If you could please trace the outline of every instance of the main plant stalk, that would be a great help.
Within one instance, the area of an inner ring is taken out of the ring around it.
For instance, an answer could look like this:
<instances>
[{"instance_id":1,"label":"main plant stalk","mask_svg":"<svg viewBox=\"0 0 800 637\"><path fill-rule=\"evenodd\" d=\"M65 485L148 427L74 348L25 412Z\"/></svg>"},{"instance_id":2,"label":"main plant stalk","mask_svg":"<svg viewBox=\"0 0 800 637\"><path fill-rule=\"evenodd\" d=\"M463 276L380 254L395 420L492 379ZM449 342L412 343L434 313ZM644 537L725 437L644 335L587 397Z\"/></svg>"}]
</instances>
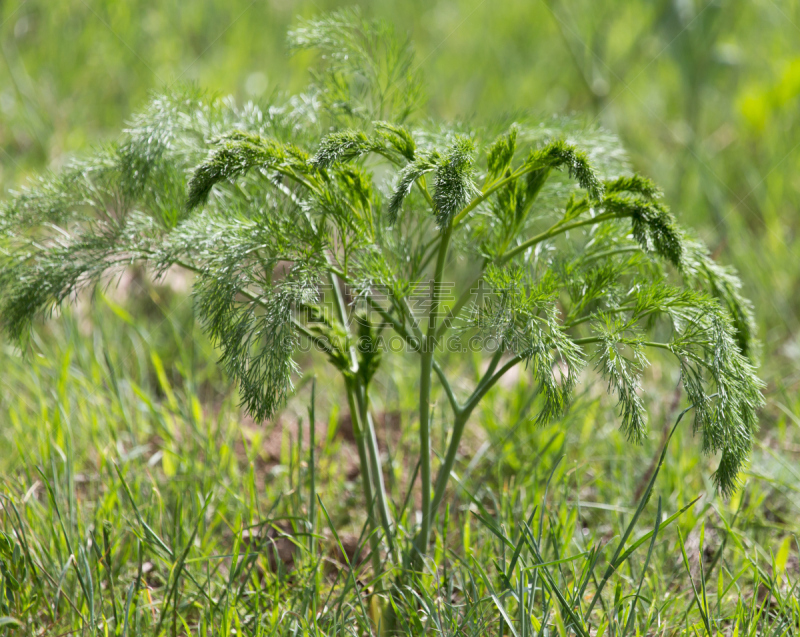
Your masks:
<instances>
[{"instance_id":1,"label":"main plant stalk","mask_svg":"<svg viewBox=\"0 0 800 637\"><path fill-rule=\"evenodd\" d=\"M362 383L357 383L356 388L357 393L356 398L358 402L361 423L366 446L369 453L370 470L372 477L372 484L374 491L375 502L386 539L389 553L395 561L397 557L394 553L394 541L391 516L388 505L379 450L372 416L369 410L367 387Z\"/></svg>"},{"instance_id":2,"label":"main plant stalk","mask_svg":"<svg viewBox=\"0 0 800 637\"><path fill-rule=\"evenodd\" d=\"M420 470L422 494L422 520L420 532L417 537L416 548L419 556L425 556L429 542L432 513L431 504L431 460L430 437L430 396L434 353L436 346L436 333L441 295L442 279L453 225L449 222L442 230L442 236L439 248L435 273L432 283L431 298L428 326L424 349L421 358L419 410L420 420Z\"/></svg>"},{"instance_id":3,"label":"main plant stalk","mask_svg":"<svg viewBox=\"0 0 800 637\"><path fill-rule=\"evenodd\" d=\"M373 570L376 575L381 572L380 547L380 539L376 532L378 525L374 511L373 479L368 455L365 429L361 420L361 415L358 405L357 397L359 392L355 382L351 379L345 379L351 417L351 421L358 451L360 472L368 519L371 555Z\"/></svg>"}]
</instances>

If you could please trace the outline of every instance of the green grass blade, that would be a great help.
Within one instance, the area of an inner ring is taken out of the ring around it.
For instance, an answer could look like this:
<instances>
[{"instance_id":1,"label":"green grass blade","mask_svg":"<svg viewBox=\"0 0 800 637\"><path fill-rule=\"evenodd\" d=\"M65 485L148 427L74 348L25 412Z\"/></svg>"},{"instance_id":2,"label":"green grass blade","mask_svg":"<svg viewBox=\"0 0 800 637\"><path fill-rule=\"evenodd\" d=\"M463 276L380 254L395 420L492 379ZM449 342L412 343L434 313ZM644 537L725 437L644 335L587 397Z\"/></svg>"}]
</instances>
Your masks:
<instances>
[{"instance_id":1,"label":"green grass blade","mask_svg":"<svg viewBox=\"0 0 800 637\"><path fill-rule=\"evenodd\" d=\"M646 489L641 498L636 511L625 531L606 570L587 610L584 615L584 619L587 621L607 582L618 566L617 561L645 506L648 501L658 475L665 459L669 443L677 428L683 418L694 406L690 406L682 411L677 418L674 426L673 426L667 439L664 443L662 452L657 465L653 472Z\"/></svg>"}]
</instances>

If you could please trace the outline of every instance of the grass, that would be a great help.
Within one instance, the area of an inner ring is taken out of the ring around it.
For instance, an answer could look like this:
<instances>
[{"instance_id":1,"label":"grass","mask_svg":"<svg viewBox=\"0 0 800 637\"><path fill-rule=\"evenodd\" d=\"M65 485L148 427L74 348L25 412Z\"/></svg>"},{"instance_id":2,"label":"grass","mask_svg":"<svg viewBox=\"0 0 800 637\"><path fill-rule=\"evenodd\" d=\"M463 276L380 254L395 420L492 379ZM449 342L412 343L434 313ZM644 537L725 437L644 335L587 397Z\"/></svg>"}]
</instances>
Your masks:
<instances>
[{"instance_id":1,"label":"grass","mask_svg":"<svg viewBox=\"0 0 800 637\"><path fill-rule=\"evenodd\" d=\"M310 377L301 379L291 403L274 424L243 422L235 395L213 371L213 349L192 330L191 305L163 288L149 288L127 309L111 300L71 312L38 335L37 354L23 358L8 348L3 351L2 413L7 420L0 432L0 543L4 596L0 634L230 635L386 634L376 619L393 616L402 634L611 634L797 635L800 616L797 543L799 404L774 395L744 487L727 503L713 496L709 460L699 456L687 422L678 425L656 476L658 456L679 413L676 397L667 396L648 406L653 416L650 441L633 451L619 433L611 404L589 385L564 422L536 429L527 417L533 405L523 375L492 391L469 429L431 559L413 586L390 575L373 582L364 519L356 516L358 492L343 389L318 380L313 403ZM377 405L379 437L392 439L396 453L387 463L387 482L402 541L408 545L419 502L407 501L405 487L415 468L405 459L415 454L412 375L396 365L382 378ZM438 396L431 436L444 436L439 415L446 406ZM311 463L309 409L313 404L316 444ZM150 319L133 323L128 312L148 306Z\"/></svg>"}]
</instances>

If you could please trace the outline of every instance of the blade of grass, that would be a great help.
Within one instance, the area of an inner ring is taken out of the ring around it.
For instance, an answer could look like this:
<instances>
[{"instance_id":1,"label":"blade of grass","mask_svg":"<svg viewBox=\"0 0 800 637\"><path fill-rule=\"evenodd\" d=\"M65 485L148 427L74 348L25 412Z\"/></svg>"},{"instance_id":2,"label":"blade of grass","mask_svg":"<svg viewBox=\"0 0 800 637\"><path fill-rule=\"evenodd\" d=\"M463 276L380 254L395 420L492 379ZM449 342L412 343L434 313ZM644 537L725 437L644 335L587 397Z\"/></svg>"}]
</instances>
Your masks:
<instances>
[{"instance_id":1,"label":"blade of grass","mask_svg":"<svg viewBox=\"0 0 800 637\"><path fill-rule=\"evenodd\" d=\"M358 591L356 579L352 566L342 543L340 537L322 500L318 497L318 502L336 542L339 549L345 561L351 580L354 590ZM364 606L362 597L359 592L357 596L360 609L365 619L370 616ZM369 633L372 634L372 629Z\"/></svg>"},{"instance_id":2,"label":"blade of grass","mask_svg":"<svg viewBox=\"0 0 800 637\"><path fill-rule=\"evenodd\" d=\"M158 622L153 635L158 635L165 619L167 615L166 611L169 605L170 599L176 596L182 570L183 570L185 561L192 547L204 515L212 499L212 493L206 494L202 508L196 519L192 533L183 550L173 566L171 587L164 599ZM174 603L177 609L177 598Z\"/></svg>"},{"instance_id":3,"label":"blade of grass","mask_svg":"<svg viewBox=\"0 0 800 637\"><path fill-rule=\"evenodd\" d=\"M547 586L552 594L556 597L562 609L570 619L575 632L584 637L589 637L581 617L572 608L570 604L563 594L547 568L540 568L544 578L543 584ZM528 544L534 557L541 567L544 563L536 539L533 537L533 533L529 526L525 524L525 529L527 533Z\"/></svg>"},{"instance_id":4,"label":"blade of grass","mask_svg":"<svg viewBox=\"0 0 800 637\"><path fill-rule=\"evenodd\" d=\"M309 424L309 496L308 517L310 533L309 538L309 552L313 560L315 552L316 516L316 474L315 451L315 400L316 378L313 378L311 386L311 393L310 402L308 410Z\"/></svg>"},{"instance_id":5,"label":"blade of grass","mask_svg":"<svg viewBox=\"0 0 800 637\"><path fill-rule=\"evenodd\" d=\"M631 610L624 630L622 634L625 637L633 626L636 605L641 596L641 592L647 569L649 565L652 556L660 525L662 510L662 506L661 497L659 497L655 524L648 552L646 556L645 561L635 597L631 604Z\"/></svg>"},{"instance_id":6,"label":"blade of grass","mask_svg":"<svg viewBox=\"0 0 800 637\"><path fill-rule=\"evenodd\" d=\"M693 593L695 603L701 616L704 625L709 636L713 635L709 621L704 607L699 595L692 576L688 558L682 534L679 527L677 529L679 544L684 566L686 570ZM687 609L687 616L690 609Z\"/></svg>"},{"instance_id":7,"label":"blade of grass","mask_svg":"<svg viewBox=\"0 0 800 637\"><path fill-rule=\"evenodd\" d=\"M644 508L647 503L666 456L669 443L685 414L689 412L694 406L689 406L680 413L665 442L657 465L654 470L647 487L642 496L636 511L625 531L623 535L592 599L584 615L584 619L587 621L591 613L601 594L603 589L611 576L615 571L617 567L617 561Z\"/></svg>"}]
</instances>

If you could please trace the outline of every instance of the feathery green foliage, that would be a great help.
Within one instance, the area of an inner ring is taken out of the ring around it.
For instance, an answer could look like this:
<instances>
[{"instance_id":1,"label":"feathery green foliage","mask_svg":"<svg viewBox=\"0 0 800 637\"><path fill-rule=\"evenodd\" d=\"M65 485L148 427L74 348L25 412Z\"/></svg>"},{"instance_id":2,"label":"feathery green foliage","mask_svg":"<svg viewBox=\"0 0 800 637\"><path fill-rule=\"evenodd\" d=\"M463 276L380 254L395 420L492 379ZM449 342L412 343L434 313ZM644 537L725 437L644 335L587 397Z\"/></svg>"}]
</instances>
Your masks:
<instances>
[{"instance_id":1,"label":"feathery green foliage","mask_svg":"<svg viewBox=\"0 0 800 637\"><path fill-rule=\"evenodd\" d=\"M440 228L451 224L454 217L477 191L472 178L474 145L471 140L459 137L441 158L436 169L433 188L433 198L437 223Z\"/></svg>"},{"instance_id":2,"label":"feathery green foliage","mask_svg":"<svg viewBox=\"0 0 800 637\"><path fill-rule=\"evenodd\" d=\"M494 337L500 347L520 357L531 374L542 397L542 405L536 420L538 424L547 424L564 415L585 363L582 351L567 334L559 320L559 311L557 305L558 286L555 278L546 276L536 282L518 266L502 268L492 265L486 270L485 281L493 292L476 310L475 322L484 331Z\"/></svg>"},{"instance_id":3,"label":"feathery green foliage","mask_svg":"<svg viewBox=\"0 0 800 637\"><path fill-rule=\"evenodd\" d=\"M357 12L342 12L304 23L289 36L294 48L320 50L327 63L312 87L325 112L308 112L308 101L290 99L265 111L183 93L161 96L133 122L121 142L12 198L3 206L0 300L4 327L21 339L37 315L46 315L84 289L109 280L123 267L138 262L157 275L177 266L195 272L194 297L202 326L220 348L222 367L237 381L244 407L258 421L276 416L284 403L297 368L293 358L300 339L308 339L344 377L357 445L376 573L383 541L394 565L401 566L370 410L370 384L380 362L390 359L378 350L380 330L393 330L420 364L420 473L422 481L422 519L412 555L427 555L430 529L444 494L465 424L492 387L517 364L525 368L538 395L536 422L549 423L565 415L578 383L590 381L590 361L617 397L624 434L638 443L647 433L641 381L652 355L674 357L706 453L722 453L714 478L719 492L730 494L752 446L763 387L749 356L753 349L752 312L732 271L714 264L705 248L678 226L651 180L592 158L608 154L608 136L538 128L523 119L493 141L483 133L407 123L420 95L410 46L390 40L390 27L365 21ZM458 396L443 368L444 353L467 354L470 346L454 351L444 345L456 334L463 345L489 333L498 344L484 375L467 397ZM434 375L449 401L452 433L433 481L430 421ZM454 267L453 255L468 256L465 266ZM490 296L474 300L480 288Z\"/></svg>"},{"instance_id":4,"label":"feathery green foliage","mask_svg":"<svg viewBox=\"0 0 800 637\"><path fill-rule=\"evenodd\" d=\"M559 169L566 167L570 177L575 179L591 198L596 200L601 196L603 188L589 161L587 154L566 143L562 140L557 140L540 150L531 152L527 160L526 172L546 167Z\"/></svg>"},{"instance_id":5,"label":"feathery green foliage","mask_svg":"<svg viewBox=\"0 0 800 637\"><path fill-rule=\"evenodd\" d=\"M618 318L600 314L596 323L596 330L599 335L599 350L597 366L608 383L609 391L614 390L618 396L618 404L622 420L621 429L631 441L640 442L647 432L647 420L644 405L640 395L641 387L641 375L648 362L645 356L643 339L636 331L626 328L625 323Z\"/></svg>"},{"instance_id":6,"label":"feathery green foliage","mask_svg":"<svg viewBox=\"0 0 800 637\"><path fill-rule=\"evenodd\" d=\"M211 151L206 161L194 171L188 185L186 208L193 209L205 201L213 186L220 182L233 179L253 169L270 169L287 162L288 156L281 144L274 140L264 139L259 136L239 131L234 131L220 139L215 149Z\"/></svg>"},{"instance_id":7,"label":"feathery green foliage","mask_svg":"<svg viewBox=\"0 0 800 637\"><path fill-rule=\"evenodd\" d=\"M389 221L393 224L396 220L405 199L410 193L415 183L426 174L431 172L436 169L440 157L438 152L420 154L411 161L409 161L398 173L398 181L390 200L388 210Z\"/></svg>"},{"instance_id":8,"label":"feathery green foliage","mask_svg":"<svg viewBox=\"0 0 800 637\"><path fill-rule=\"evenodd\" d=\"M290 51L312 50L320 54L321 67L313 74L312 91L319 96L325 108L337 121L366 123L375 120L391 119L401 124L420 107L425 96L420 71L414 60L414 51L411 42L397 40L392 25L381 21L371 21L363 17L357 8L336 11L319 18L301 21L288 35Z\"/></svg>"},{"instance_id":9,"label":"feathery green foliage","mask_svg":"<svg viewBox=\"0 0 800 637\"><path fill-rule=\"evenodd\" d=\"M379 151L382 147L376 140L372 140L362 131L345 130L327 135L322 141L317 152L311 162L313 166L319 169L325 169L337 162L346 162L366 154Z\"/></svg>"}]
</instances>

